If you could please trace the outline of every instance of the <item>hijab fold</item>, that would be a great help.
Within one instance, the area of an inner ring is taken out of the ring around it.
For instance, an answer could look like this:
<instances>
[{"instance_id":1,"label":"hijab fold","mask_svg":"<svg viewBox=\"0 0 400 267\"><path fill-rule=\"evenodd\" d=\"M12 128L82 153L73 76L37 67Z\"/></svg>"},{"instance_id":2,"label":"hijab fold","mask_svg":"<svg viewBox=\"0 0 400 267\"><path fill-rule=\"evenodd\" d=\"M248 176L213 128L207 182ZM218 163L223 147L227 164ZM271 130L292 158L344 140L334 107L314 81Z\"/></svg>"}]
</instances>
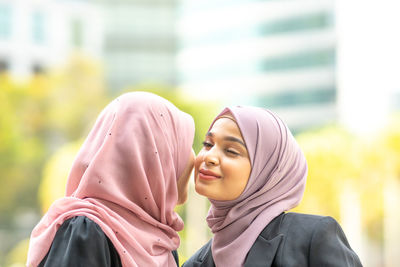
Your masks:
<instances>
[{"instance_id":1,"label":"hijab fold","mask_svg":"<svg viewBox=\"0 0 400 267\"><path fill-rule=\"evenodd\" d=\"M243 266L248 252L262 230L278 215L298 205L303 195L307 173L307 165L305 157L290 131L280 118L267 109L255 107L242 107L238 106L224 109L216 118L209 128L211 129L216 120L225 114L230 113L234 117L244 139L249 156L252 168L248 182L243 192L237 199L229 201L218 201L210 199L211 205L207 218L207 223L214 234L212 248L213 257L217 267L232 266Z\"/></svg>"},{"instance_id":2,"label":"hijab fold","mask_svg":"<svg viewBox=\"0 0 400 267\"><path fill-rule=\"evenodd\" d=\"M174 210L178 199L177 180L183 172L188 162L194 135L194 123L191 116L181 111L168 101L154 94L142 92L133 92L122 95L110 103L100 114L75 159L68 178L65 197L55 201L32 232L29 246L27 266L37 266L47 253L58 229L65 220L77 216L85 216L97 223L111 241L118 252L123 266L177 266L170 251L177 250L180 240L177 231L183 230L183 221Z\"/></svg>"}]
</instances>

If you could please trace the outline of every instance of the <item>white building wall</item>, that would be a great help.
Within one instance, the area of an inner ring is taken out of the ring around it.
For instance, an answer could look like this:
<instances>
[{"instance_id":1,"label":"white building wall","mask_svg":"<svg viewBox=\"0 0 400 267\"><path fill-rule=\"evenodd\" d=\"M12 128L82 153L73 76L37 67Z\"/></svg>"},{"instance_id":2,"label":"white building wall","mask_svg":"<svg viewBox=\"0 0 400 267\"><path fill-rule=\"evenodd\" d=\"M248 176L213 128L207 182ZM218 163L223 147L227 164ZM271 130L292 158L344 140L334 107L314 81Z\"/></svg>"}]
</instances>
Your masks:
<instances>
[{"instance_id":1,"label":"white building wall","mask_svg":"<svg viewBox=\"0 0 400 267\"><path fill-rule=\"evenodd\" d=\"M34 64L46 69L62 65L76 50L98 59L101 55L102 51L102 33L103 29L102 16L102 10L95 5L85 1L65 1L43 0L14 0L12 1L0 0L0 7L8 7L10 11L10 35L0 39L0 60L7 61L11 75L20 78L28 78L32 73ZM72 38L72 26L73 20L80 20L82 27L82 45L79 47L74 46ZM34 14L40 14L42 21L42 39L38 40L34 36Z\"/></svg>"},{"instance_id":2,"label":"white building wall","mask_svg":"<svg viewBox=\"0 0 400 267\"><path fill-rule=\"evenodd\" d=\"M338 102L340 113L340 121L356 133L363 134L379 131L385 124L389 114L394 108L399 110L400 106L394 106L394 102L400 98L400 77L399 73L400 65L400 37L398 33L400 29L400 18L398 14L400 7L400 3L391 0L377 1L354 1L336 0L336 12L338 47L337 54Z\"/></svg>"}]
</instances>

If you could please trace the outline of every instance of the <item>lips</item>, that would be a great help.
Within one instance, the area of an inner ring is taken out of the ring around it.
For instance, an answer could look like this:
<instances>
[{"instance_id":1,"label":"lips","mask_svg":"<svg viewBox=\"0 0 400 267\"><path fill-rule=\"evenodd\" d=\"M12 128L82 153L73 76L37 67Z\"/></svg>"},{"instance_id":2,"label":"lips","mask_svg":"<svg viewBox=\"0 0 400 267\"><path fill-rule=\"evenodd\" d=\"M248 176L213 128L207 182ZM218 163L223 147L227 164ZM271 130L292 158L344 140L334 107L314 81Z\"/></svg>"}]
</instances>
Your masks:
<instances>
[{"instance_id":1,"label":"lips","mask_svg":"<svg viewBox=\"0 0 400 267\"><path fill-rule=\"evenodd\" d=\"M200 179L209 180L213 180L221 178L221 176L216 174L213 172L208 170L202 169L200 170L199 171L199 175L198 175Z\"/></svg>"}]
</instances>

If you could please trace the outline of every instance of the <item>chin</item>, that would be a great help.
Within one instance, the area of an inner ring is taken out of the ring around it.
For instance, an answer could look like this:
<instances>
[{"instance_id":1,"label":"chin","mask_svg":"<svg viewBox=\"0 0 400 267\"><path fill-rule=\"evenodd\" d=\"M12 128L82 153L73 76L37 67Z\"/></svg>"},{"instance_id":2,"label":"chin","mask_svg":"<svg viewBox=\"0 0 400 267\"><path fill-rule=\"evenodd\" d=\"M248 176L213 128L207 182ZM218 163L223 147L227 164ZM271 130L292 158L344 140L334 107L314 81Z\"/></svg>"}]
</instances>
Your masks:
<instances>
[{"instance_id":1,"label":"chin","mask_svg":"<svg viewBox=\"0 0 400 267\"><path fill-rule=\"evenodd\" d=\"M204 186L198 184L200 183L196 183L195 186L195 191L199 194L206 197L210 197L207 191L209 191L205 188L204 187Z\"/></svg>"}]
</instances>

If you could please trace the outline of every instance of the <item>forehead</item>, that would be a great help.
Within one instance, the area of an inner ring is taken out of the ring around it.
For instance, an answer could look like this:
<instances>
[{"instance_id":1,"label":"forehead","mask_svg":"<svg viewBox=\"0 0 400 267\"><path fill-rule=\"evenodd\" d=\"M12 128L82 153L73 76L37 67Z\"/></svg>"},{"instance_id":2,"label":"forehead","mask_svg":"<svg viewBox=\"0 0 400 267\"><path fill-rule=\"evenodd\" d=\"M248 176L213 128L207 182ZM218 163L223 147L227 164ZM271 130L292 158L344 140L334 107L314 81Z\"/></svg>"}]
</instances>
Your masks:
<instances>
[{"instance_id":1,"label":"forehead","mask_svg":"<svg viewBox=\"0 0 400 267\"><path fill-rule=\"evenodd\" d=\"M214 135L229 135L237 137L242 139L242 137L239 129L237 124L231 116L225 116L216 120L211 129L210 128L210 132Z\"/></svg>"}]
</instances>

